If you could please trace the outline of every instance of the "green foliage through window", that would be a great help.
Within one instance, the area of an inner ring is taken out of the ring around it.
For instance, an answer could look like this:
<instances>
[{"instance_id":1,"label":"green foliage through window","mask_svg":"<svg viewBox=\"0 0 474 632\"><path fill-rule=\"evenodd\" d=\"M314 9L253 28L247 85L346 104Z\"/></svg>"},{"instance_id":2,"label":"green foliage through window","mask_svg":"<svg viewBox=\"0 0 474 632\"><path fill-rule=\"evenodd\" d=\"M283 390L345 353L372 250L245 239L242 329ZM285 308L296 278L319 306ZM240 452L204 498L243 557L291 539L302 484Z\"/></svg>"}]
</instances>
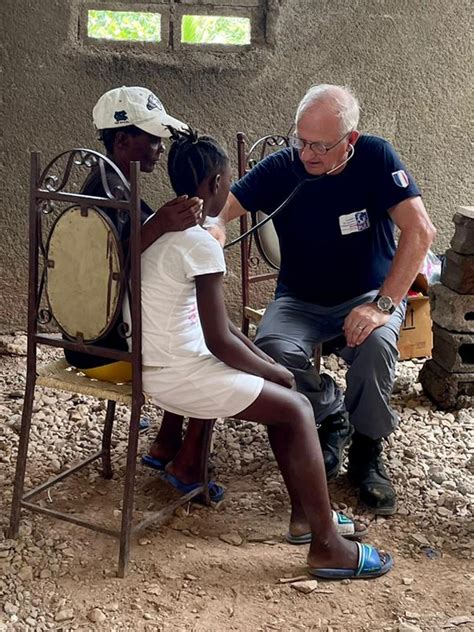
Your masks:
<instances>
[{"instance_id":1,"label":"green foliage through window","mask_svg":"<svg viewBox=\"0 0 474 632\"><path fill-rule=\"evenodd\" d=\"M184 15L182 19L181 40L183 43L194 44L213 44L236 45L246 45L250 44L250 20L247 18L216 16L194 15Z\"/></svg>"},{"instance_id":2,"label":"green foliage through window","mask_svg":"<svg viewBox=\"0 0 474 632\"><path fill-rule=\"evenodd\" d=\"M136 41L161 42L161 15L157 13L144 12L122 11L88 10L88 36L93 38L115 40Z\"/></svg>"}]
</instances>

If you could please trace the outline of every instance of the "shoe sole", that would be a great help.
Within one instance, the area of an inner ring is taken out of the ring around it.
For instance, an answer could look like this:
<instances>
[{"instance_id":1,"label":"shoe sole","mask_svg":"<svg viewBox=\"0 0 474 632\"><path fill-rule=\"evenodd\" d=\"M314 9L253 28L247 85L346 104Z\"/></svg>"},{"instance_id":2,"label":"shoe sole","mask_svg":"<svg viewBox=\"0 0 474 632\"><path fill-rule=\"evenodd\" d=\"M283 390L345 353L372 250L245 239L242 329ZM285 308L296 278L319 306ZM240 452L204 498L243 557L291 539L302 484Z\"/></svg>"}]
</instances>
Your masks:
<instances>
[{"instance_id":1,"label":"shoe sole","mask_svg":"<svg viewBox=\"0 0 474 632\"><path fill-rule=\"evenodd\" d=\"M360 496L360 491L359 494L359 502L362 507L375 515L379 515L383 516L392 515L396 513L398 507L396 500L393 506L385 507L375 507L369 504L364 500ZM359 483L350 477L348 477L351 484L355 486L355 487L359 487Z\"/></svg>"},{"instance_id":2,"label":"shoe sole","mask_svg":"<svg viewBox=\"0 0 474 632\"><path fill-rule=\"evenodd\" d=\"M385 508L377 508L367 505L367 503L362 503L364 507L365 507L372 513L376 515L384 516L391 515L395 514L397 510L397 504L393 507Z\"/></svg>"},{"instance_id":3,"label":"shoe sole","mask_svg":"<svg viewBox=\"0 0 474 632\"><path fill-rule=\"evenodd\" d=\"M338 460L339 462L337 466L328 472L326 472L326 480L328 481L336 477L341 469L343 453L346 447L352 439L352 431L346 438L342 444L338 451Z\"/></svg>"}]
</instances>

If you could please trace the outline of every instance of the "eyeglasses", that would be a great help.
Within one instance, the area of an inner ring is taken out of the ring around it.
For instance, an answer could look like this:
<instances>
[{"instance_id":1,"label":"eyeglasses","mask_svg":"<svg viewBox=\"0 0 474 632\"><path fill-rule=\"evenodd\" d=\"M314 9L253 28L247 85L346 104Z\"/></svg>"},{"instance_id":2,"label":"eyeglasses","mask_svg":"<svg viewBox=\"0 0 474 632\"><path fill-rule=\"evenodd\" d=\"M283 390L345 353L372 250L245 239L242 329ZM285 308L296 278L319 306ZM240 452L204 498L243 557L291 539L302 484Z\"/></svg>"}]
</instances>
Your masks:
<instances>
[{"instance_id":1,"label":"eyeglasses","mask_svg":"<svg viewBox=\"0 0 474 632\"><path fill-rule=\"evenodd\" d=\"M343 135L334 145L328 146L323 143L319 141L310 142L293 135L289 137L289 146L295 149L301 150L307 147L314 153L319 155L323 155L338 145L345 138L353 132L351 130Z\"/></svg>"}]
</instances>

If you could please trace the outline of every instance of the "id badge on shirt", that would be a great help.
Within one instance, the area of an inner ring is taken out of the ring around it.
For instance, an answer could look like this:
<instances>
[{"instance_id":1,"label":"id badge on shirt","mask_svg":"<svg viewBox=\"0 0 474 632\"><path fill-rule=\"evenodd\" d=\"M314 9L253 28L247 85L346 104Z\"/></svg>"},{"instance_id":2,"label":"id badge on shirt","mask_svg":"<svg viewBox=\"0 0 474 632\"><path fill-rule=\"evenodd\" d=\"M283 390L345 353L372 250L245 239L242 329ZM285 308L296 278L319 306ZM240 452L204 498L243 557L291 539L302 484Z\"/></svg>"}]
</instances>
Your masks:
<instances>
[{"instance_id":1,"label":"id badge on shirt","mask_svg":"<svg viewBox=\"0 0 474 632\"><path fill-rule=\"evenodd\" d=\"M342 215L339 218L339 223L342 236L343 235L364 231L370 227L370 223L368 214L366 209L364 209L350 214Z\"/></svg>"}]
</instances>

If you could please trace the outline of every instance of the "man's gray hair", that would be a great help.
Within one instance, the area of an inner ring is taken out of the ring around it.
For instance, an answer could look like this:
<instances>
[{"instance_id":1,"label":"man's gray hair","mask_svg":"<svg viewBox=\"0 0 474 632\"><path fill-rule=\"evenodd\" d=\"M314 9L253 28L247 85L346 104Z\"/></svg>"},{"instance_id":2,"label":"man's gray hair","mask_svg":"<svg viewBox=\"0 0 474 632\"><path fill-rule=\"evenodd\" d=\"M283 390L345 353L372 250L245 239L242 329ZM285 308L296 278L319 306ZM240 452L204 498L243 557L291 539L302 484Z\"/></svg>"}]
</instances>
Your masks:
<instances>
[{"instance_id":1,"label":"man's gray hair","mask_svg":"<svg viewBox=\"0 0 474 632\"><path fill-rule=\"evenodd\" d=\"M297 109L295 121L297 123L302 114L313 106L318 103L330 103L341 122L342 132L348 132L358 128L360 110L359 103L355 95L350 88L329 84L313 85L306 93L300 102Z\"/></svg>"}]
</instances>

